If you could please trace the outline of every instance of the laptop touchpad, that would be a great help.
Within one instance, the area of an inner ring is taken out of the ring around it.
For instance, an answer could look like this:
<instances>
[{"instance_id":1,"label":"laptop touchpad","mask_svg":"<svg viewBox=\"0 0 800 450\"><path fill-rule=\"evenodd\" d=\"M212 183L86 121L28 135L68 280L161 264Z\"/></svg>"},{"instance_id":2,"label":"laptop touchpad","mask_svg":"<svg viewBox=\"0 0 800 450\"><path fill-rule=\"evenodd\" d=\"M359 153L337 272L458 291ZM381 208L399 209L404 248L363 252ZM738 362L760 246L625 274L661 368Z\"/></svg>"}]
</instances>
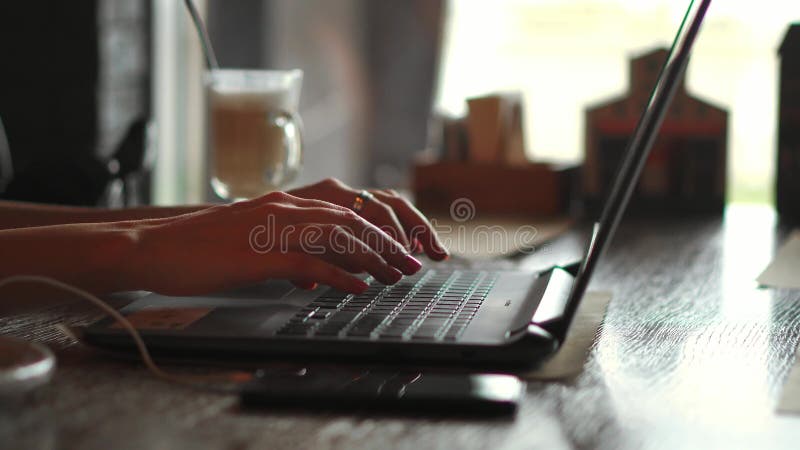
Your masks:
<instances>
[{"instance_id":1,"label":"laptop touchpad","mask_svg":"<svg viewBox=\"0 0 800 450\"><path fill-rule=\"evenodd\" d=\"M302 308L292 305L278 302L274 304L255 307L219 307L210 312L207 316L190 327L189 332L194 333L223 336L245 336L249 335L260 336L267 334L272 334L298 312Z\"/></svg>"}]
</instances>

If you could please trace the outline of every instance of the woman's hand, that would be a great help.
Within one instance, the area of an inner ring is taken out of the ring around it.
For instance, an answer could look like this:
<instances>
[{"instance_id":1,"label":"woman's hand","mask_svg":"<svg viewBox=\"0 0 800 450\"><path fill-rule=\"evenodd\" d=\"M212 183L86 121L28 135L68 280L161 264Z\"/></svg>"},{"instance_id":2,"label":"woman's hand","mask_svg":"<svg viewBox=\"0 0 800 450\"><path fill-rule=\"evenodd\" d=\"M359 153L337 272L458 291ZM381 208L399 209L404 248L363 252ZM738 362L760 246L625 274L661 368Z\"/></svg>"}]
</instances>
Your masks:
<instances>
[{"instance_id":1,"label":"woman's hand","mask_svg":"<svg viewBox=\"0 0 800 450\"><path fill-rule=\"evenodd\" d=\"M390 194L375 194L381 201L370 206L371 221L344 207L313 198L333 199L341 195L341 202L345 201L345 188L329 181L297 191L312 198L302 198L282 192L271 193L257 199L226 205L215 206L185 215L136 223L138 242L132 266L140 288L170 295L189 295L206 293L273 278L288 279L303 287L312 287L317 281L347 292L363 292L367 285L353 274L365 272L386 284L398 282L404 274L413 274L421 268L421 263L410 255L404 245L416 238L422 241L428 253L440 259L445 256L426 220L409 205ZM388 225L395 232L413 230L400 236L406 239L402 244L375 225ZM420 224L428 225L416 231L414 227ZM390 209L384 199L396 206Z\"/></svg>"},{"instance_id":2,"label":"woman's hand","mask_svg":"<svg viewBox=\"0 0 800 450\"><path fill-rule=\"evenodd\" d=\"M374 197L364 205L361 216L386 232L410 250L416 250L419 245L433 260L442 260L448 257L448 252L442 245L429 221L411 204L392 190L370 190ZM351 208L360 191L352 188L335 179L331 178L311 185L288 191L289 194L302 198L323 200L345 208Z\"/></svg>"}]
</instances>

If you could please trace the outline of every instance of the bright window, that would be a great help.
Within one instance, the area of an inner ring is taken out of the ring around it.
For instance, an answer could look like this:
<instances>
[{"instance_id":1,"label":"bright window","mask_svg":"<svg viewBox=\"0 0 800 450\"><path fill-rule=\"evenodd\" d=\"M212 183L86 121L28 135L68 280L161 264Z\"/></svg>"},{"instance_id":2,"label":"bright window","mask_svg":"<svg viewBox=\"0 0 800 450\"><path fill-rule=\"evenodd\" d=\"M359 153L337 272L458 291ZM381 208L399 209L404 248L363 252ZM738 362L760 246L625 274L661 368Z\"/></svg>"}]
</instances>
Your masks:
<instances>
[{"instance_id":1,"label":"bright window","mask_svg":"<svg viewBox=\"0 0 800 450\"><path fill-rule=\"evenodd\" d=\"M585 107L624 93L627 86L628 58L656 47L670 44L688 3L668 0L495 0L490 2L477 0L450 0L437 104L439 109L453 113L464 113L464 98L493 91L521 90L525 97L527 142L529 155L538 159L582 160ZM800 1L758 3L738 1L717 1L712 3L688 69L687 87L692 94L729 109L728 162L728 201L772 202L776 131L778 47L790 22L800 20Z\"/></svg>"}]
</instances>

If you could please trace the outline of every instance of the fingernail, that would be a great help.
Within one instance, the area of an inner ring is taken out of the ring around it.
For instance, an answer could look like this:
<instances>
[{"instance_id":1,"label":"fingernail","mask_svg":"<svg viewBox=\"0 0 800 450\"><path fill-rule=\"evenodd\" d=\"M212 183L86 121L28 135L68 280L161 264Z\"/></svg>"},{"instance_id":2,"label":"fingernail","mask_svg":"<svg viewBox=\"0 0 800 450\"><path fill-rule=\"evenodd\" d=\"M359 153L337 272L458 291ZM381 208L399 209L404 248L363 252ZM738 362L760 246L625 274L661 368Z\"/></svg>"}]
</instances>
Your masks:
<instances>
[{"instance_id":1,"label":"fingernail","mask_svg":"<svg viewBox=\"0 0 800 450\"><path fill-rule=\"evenodd\" d=\"M368 284L361 280L355 280L353 284L355 293L361 294L367 290L369 286Z\"/></svg>"},{"instance_id":2,"label":"fingernail","mask_svg":"<svg viewBox=\"0 0 800 450\"><path fill-rule=\"evenodd\" d=\"M404 266L407 274L412 274L418 272L422 267L422 263L414 257L410 255L406 255L404 259Z\"/></svg>"},{"instance_id":3,"label":"fingernail","mask_svg":"<svg viewBox=\"0 0 800 450\"><path fill-rule=\"evenodd\" d=\"M390 271L389 284L393 284L396 283L402 279L403 275L403 273L392 267L390 267Z\"/></svg>"}]
</instances>

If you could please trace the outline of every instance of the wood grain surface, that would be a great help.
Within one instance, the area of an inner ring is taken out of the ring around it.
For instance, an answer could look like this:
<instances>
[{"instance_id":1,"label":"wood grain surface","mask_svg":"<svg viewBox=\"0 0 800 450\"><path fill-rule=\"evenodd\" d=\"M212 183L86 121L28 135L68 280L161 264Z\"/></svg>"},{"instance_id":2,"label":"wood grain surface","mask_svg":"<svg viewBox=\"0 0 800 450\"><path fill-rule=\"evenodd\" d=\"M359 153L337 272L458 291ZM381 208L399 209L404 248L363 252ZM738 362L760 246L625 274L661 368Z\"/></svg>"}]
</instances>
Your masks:
<instances>
[{"instance_id":1,"label":"wood grain surface","mask_svg":"<svg viewBox=\"0 0 800 450\"><path fill-rule=\"evenodd\" d=\"M199 392L155 380L138 364L105 358L78 345L53 330L52 325L64 320L73 325L85 323L97 315L81 306L67 305L0 318L0 332L44 342L57 350L59 368L53 382L32 395L0 404L0 449L121 449L402 448L411 449L528 448L606 448L797 448L800 437L800 419L775 415L774 409L800 337L800 291L759 289L754 280L770 259L785 231L776 226L771 210L754 207L729 207L725 218L679 220L647 219L625 221L590 288L614 292L604 326L583 374L572 381L560 383L530 382L525 402L514 420L494 420L274 411L261 413L239 412L235 397ZM518 262L536 268L580 257L583 233L575 231Z\"/></svg>"}]
</instances>

